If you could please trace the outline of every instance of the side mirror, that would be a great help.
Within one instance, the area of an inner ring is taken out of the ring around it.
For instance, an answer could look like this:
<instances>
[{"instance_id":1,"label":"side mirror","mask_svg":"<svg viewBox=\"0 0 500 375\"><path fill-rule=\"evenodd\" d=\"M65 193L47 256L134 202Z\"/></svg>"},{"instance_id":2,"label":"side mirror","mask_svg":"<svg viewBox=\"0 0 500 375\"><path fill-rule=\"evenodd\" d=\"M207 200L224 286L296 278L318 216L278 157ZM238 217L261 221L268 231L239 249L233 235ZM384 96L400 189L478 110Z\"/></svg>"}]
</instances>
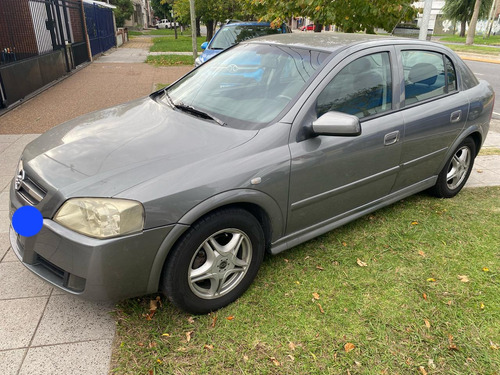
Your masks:
<instances>
[{"instance_id":1,"label":"side mirror","mask_svg":"<svg viewBox=\"0 0 500 375\"><path fill-rule=\"evenodd\" d=\"M338 136L357 136L361 134L361 126L358 117L351 115L338 112L327 112L312 123L312 129L315 135Z\"/></svg>"},{"instance_id":2,"label":"side mirror","mask_svg":"<svg viewBox=\"0 0 500 375\"><path fill-rule=\"evenodd\" d=\"M208 44L208 43L206 40L205 42L201 44L201 49L204 50L207 48Z\"/></svg>"}]
</instances>

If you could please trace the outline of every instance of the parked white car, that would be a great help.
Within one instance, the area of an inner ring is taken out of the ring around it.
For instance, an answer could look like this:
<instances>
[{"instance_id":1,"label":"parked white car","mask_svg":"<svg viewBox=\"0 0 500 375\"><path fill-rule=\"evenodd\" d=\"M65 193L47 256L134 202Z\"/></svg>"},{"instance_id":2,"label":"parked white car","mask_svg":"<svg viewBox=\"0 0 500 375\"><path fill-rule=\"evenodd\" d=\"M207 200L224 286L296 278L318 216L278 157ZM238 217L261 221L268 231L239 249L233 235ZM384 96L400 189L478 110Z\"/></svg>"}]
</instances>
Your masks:
<instances>
[{"instance_id":1,"label":"parked white car","mask_svg":"<svg viewBox=\"0 0 500 375\"><path fill-rule=\"evenodd\" d=\"M157 29L167 29L171 28L170 21L167 19L163 19L159 21L156 26Z\"/></svg>"}]
</instances>

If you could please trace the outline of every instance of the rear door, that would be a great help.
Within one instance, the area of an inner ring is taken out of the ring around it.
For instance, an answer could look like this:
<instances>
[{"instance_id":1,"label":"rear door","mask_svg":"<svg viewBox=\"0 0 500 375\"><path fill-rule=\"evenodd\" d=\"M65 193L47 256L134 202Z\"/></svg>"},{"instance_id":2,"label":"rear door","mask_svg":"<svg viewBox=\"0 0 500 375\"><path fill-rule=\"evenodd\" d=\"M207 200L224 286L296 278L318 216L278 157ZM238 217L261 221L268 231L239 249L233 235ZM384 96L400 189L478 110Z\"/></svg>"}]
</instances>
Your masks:
<instances>
[{"instance_id":1,"label":"rear door","mask_svg":"<svg viewBox=\"0 0 500 375\"><path fill-rule=\"evenodd\" d=\"M464 127L468 116L469 104L467 96L458 90L456 69L452 59L438 49L400 46L398 50L400 75L404 77L402 108L401 112L404 119L404 133L401 163L401 169L394 187L394 191L425 181L438 174L448 149Z\"/></svg>"}]
</instances>

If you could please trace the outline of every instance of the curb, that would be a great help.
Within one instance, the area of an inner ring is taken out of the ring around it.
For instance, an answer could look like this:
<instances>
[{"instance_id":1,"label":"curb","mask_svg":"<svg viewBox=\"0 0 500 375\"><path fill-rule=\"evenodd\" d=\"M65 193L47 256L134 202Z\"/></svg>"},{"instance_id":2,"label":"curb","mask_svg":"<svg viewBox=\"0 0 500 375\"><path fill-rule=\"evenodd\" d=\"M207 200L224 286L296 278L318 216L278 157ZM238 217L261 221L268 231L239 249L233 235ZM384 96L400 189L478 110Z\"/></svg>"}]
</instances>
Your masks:
<instances>
[{"instance_id":1,"label":"curb","mask_svg":"<svg viewBox=\"0 0 500 375\"><path fill-rule=\"evenodd\" d=\"M500 60L498 59L492 59L480 57L465 55L463 55L459 53L456 54L463 60L464 60L489 63L500 64Z\"/></svg>"}]
</instances>

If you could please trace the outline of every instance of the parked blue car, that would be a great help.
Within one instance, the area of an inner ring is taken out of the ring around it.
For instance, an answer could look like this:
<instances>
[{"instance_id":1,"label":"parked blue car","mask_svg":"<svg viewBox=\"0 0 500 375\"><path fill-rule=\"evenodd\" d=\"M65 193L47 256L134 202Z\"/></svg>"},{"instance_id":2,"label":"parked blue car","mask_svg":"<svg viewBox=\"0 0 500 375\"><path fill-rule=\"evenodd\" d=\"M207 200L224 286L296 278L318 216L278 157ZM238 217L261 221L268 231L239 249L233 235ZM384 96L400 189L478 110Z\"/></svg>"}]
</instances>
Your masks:
<instances>
[{"instance_id":1,"label":"parked blue car","mask_svg":"<svg viewBox=\"0 0 500 375\"><path fill-rule=\"evenodd\" d=\"M291 31L289 27L284 23L280 28L272 28L269 22L252 22L238 22L225 24L220 28L209 42L205 42L200 46L204 51L195 61L195 66L198 66L229 47L242 41L266 35L284 33L290 33Z\"/></svg>"}]
</instances>

